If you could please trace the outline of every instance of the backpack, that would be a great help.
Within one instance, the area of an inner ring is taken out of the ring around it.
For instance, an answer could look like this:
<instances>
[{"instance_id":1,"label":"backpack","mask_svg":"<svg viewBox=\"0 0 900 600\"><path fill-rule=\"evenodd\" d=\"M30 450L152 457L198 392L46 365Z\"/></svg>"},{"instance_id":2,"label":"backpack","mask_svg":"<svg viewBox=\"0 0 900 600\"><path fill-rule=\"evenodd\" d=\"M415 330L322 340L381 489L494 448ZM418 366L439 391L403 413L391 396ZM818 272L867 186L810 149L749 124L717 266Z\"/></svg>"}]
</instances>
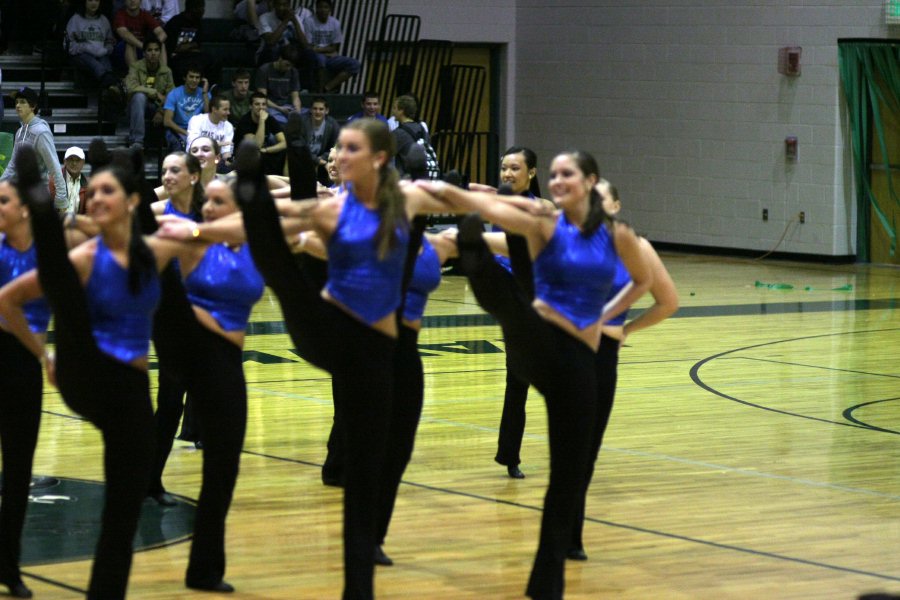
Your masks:
<instances>
[{"instance_id":1,"label":"backpack","mask_svg":"<svg viewBox=\"0 0 900 600\"><path fill-rule=\"evenodd\" d=\"M439 162L435 151L430 142L428 134L422 125L417 123L419 127L418 133L411 127L409 123L402 123L397 126L407 133L416 143L424 151L425 159L425 169L428 179L433 180L437 180L441 179L441 172ZM406 156L402 157L405 161Z\"/></svg>"}]
</instances>

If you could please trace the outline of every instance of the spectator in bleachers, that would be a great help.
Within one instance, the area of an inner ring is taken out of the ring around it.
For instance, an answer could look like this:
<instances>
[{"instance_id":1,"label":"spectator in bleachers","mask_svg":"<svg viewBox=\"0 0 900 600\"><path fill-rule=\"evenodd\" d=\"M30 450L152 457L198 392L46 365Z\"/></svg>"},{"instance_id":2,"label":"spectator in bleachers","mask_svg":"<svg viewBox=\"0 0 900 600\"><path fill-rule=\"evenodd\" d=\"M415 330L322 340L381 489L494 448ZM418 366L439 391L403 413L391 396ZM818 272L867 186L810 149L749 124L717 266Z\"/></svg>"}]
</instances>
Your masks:
<instances>
[{"instance_id":1,"label":"spectator in bleachers","mask_svg":"<svg viewBox=\"0 0 900 600\"><path fill-rule=\"evenodd\" d=\"M189 67L184 79L184 84L173 89L167 96L163 107L164 111L163 123L166 129L165 133L168 151L171 152L186 149L187 124L192 116L208 111L208 82L195 67Z\"/></svg>"},{"instance_id":2,"label":"spectator in bleachers","mask_svg":"<svg viewBox=\"0 0 900 600\"><path fill-rule=\"evenodd\" d=\"M196 67L209 78L217 82L217 75L213 57L202 50L201 24L205 11L205 0L185 0L185 10L172 18L165 27L166 39L166 51L168 58L168 65L172 70L176 80L180 80L189 66Z\"/></svg>"},{"instance_id":3,"label":"spectator in bleachers","mask_svg":"<svg viewBox=\"0 0 900 600\"><path fill-rule=\"evenodd\" d=\"M221 93L223 97L229 100L230 104L230 108L229 121L236 125L242 117L250 111L250 91L249 93L251 75L248 69L240 69L234 72L231 80L232 88Z\"/></svg>"},{"instance_id":4,"label":"spectator in bleachers","mask_svg":"<svg viewBox=\"0 0 900 600\"><path fill-rule=\"evenodd\" d=\"M415 122L421 125L427 134L429 130L427 123L418 119L419 110L416 98L410 94L406 94L396 98L393 104L391 117L388 120L388 125L392 131L396 130L401 123L406 123Z\"/></svg>"},{"instance_id":5,"label":"spectator in bleachers","mask_svg":"<svg viewBox=\"0 0 900 600\"><path fill-rule=\"evenodd\" d=\"M430 143L430 139L427 124L418 120L418 103L412 95L401 95L394 102L392 112L392 118L396 120L398 125L392 132L396 143L395 166L404 176L414 175L417 170L412 167L413 161L417 164L420 159L424 160L425 156L417 142L420 138Z\"/></svg>"},{"instance_id":6,"label":"spectator in bleachers","mask_svg":"<svg viewBox=\"0 0 900 600\"><path fill-rule=\"evenodd\" d=\"M217 142L219 146L219 165L230 167L233 151L234 126L229 122L230 101L220 95L215 95L209 103L209 112L195 115L189 120L187 131L187 148L197 137L205 137Z\"/></svg>"},{"instance_id":7,"label":"spectator in bleachers","mask_svg":"<svg viewBox=\"0 0 900 600\"><path fill-rule=\"evenodd\" d=\"M309 87L313 85L318 64L317 54L310 45L305 32L305 24L313 15L308 9L301 7L294 12L287 0L273 0L271 11L260 17L260 47L257 57L257 64L259 65L275 61L280 55L281 49L286 46L294 49L291 60L297 69L304 86Z\"/></svg>"},{"instance_id":8,"label":"spectator in bleachers","mask_svg":"<svg viewBox=\"0 0 900 600\"><path fill-rule=\"evenodd\" d=\"M267 111L268 100L264 92L255 91L251 96L251 110L241 120L236 128L235 135L236 140L251 140L259 147L264 171L270 175L282 175L284 171L285 153L287 146L285 135L281 126Z\"/></svg>"},{"instance_id":9,"label":"spectator in bleachers","mask_svg":"<svg viewBox=\"0 0 900 600\"><path fill-rule=\"evenodd\" d=\"M279 56L275 61L263 65L257 70L256 79L257 91L265 94L268 99L269 113L282 125L286 123L290 113L295 111L300 112L301 108L299 75L297 69L293 67L294 49L288 45L279 50Z\"/></svg>"},{"instance_id":10,"label":"spectator in bleachers","mask_svg":"<svg viewBox=\"0 0 900 600\"><path fill-rule=\"evenodd\" d=\"M87 178L82 172L85 162L85 153L79 146L72 146L65 151L62 175L66 184L67 196L67 205L65 210L66 214L86 214L86 204L85 200L88 183ZM55 183L51 178L49 185L51 195L55 195Z\"/></svg>"},{"instance_id":11,"label":"spectator in bleachers","mask_svg":"<svg viewBox=\"0 0 900 600\"><path fill-rule=\"evenodd\" d=\"M179 4L178 0L141 0L141 8L147 11L164 26L169 20L179 13Z\"/></svg>"},{"instance_id":12,"label":"spectator in bleachers","mask_svg":"<svg viewBox=\"0 0 900 600\"><path fill-rule=\"evenodd\" d=\"M361 110L347 118L348 123L354 119L366 117L377 119L388 124L388 119L380 113L381 107L380 100L380 96L377 92L371 91L365 91L361 106Z\"/></svg>"},{"instance_id":13,"label":"spectator in bleachers","mask_svg":"<svg viewBox=\"0 0 900 600\"><path fill-rule=\"evenodd\" d=\"M233 15L238 19L246 22L259 32L260 29L260 17L271 10L266 0L241 0L235 4Z\"/></svg>"},{"instance_id":14,"label":"spectator in bleachers","mask_svg":"<svg viewBox=\"0 0 900 600\"><path fill-rule=\"evenodd\" d=\"M315 97L312 101L308 112L299 116L303 122L303 129L305 140L313 157L316 161L320 175L325 175L325 167L330 149L336 144L340 127L336 120L330 116L327 101L322 97Z\"/></svg>"},{"instance_id":15,"label":"spectator in bleachers","mask_svg":"<svg viewBox=\"0 0 900 600\"><path fill-rule=\"evenodd\" d=\"M114 16L113 26L117 35L121 38L116 47L114 53L115 59L128 67L134 62L142 57L143 42L153 36L163 45L166 40L166 34L159 22L148 12L140 8L140 0L126 0L124 8L120 9ZM161 64L166 65L167 61L165 51L165 46L162 46L162 53L160 57Z\"/></svg>"},{"instance_id":16,"label":"spectator in bleachers","mask_svg":"<svg viewBox=\"0 0 900 600\"><path fill-rule=\"evenodd\" d=\"M160 62L161 44L154 38L144 42L143 58L133 62L125 79L126 90L129 95L129 132L127 140L128 145L143 146L145 134L145 122L149 117L153 126L158 128L163 122L163 108L167 94L174 89L174 80L171 70Z\"/></svg>"},{"instance_id":17,"label":"spectator in bleachers","mask_svg":"<svg viewBox=\"0 0 900 600\"><path fill-rule=\"evenodd\" d=\"M315 17L308 17L303 25L308 40L316 54L319 69L317 73L317 91L329 93L338 89L342 84L360 71L361 67L360 62L354 58L337 54L343 39L340 22L332 16L333 6L332 0L316 0L316 5Z\"/></svg>"},{"instance_id":18,"label":"spectator in bleachers","mask_svg":"<svg viewBox=\"0 0 900 600\"><path fill-rule=\"evenodd\" d=\"M108 93L113 95L115 100L122 101L121 82L115 74L110 59L115 43L110 24L106 17L99 12L100 0L77 0L75 7L75 11L67 23L65 35L65 45L74 65L86 73Z\"/></svg>"},{"instance_id":19,"label":"spectator in bleachers","mask_svg":"<svg viewBox=\"0 0 900 600\"><path fill-rule=\"evenodd\" d=\"M24 87L13 94L16 112L21 122L21 126L15 133L13 150L8 165L0 177L0 181L16 177L16 153L23 143L33 147L38 156L38 161L42 179L46 182L53 177L55 188L54 205L60 212L64 212L68 204L65 182L63 178L52 132L47 122L36 114L39 94L29 87Z\"/></svg>"}]
</instances>

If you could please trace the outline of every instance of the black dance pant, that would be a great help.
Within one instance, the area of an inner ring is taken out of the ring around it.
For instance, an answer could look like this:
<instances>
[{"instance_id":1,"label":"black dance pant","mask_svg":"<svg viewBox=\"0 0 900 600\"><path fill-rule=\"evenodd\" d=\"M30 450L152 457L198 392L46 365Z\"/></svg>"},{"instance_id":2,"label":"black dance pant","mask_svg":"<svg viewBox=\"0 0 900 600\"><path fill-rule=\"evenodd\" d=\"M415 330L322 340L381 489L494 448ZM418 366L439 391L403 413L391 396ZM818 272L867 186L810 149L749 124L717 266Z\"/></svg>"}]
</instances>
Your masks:
<instances>
[{"instance_id":1,"label":"black dance pant","mask_svg":"<svg viewBox=\"0 0 900 600\"><path fill-rule=\"evenodd\" d=\"M504 285L503 269L490 256L479 235L475 249L464 242L460 244L461 262L476 297L483 308L497 319L503 329L510 365L515 375L535 386L544 397L547 409L550 451L550 479L544 502L539 545L526 592L529 597L542 600L557 600L563 597L566 552L568 548L578 500L588 462L590 432L595 419L594 399L596 392L593 351L584 343L541 318L531 306L530 299L518 286Z\"/></svg>"},{"instance_id":2,"label":"black dance pant","mask_svg":"<svg viewBox=\"0 0 900 600\"><path fill-rule=\"evenodd\" d=\"M98 349L92 333L85 292L73 265L69 262L61 225L51 204L40 203L32 206L32 219L40 283L55 316L56 377L63 399L70 408L85 417L100 430L104 441L104 460L106 487L101 529L96 549L87 598L99 600L116 600L125 597L132 558L134 539L143 499L147 490L154 451L153 416L147 373L110 357Z\"/></svg>"},{"instance_id":3,"label":"black dance pant","mask_svg":"<svg viewBox=\"0 0 900 600\"><path fill-rule=\"evenodd\" d=\"M516 466L520 464L520 451L526 423L526 406L529 384L515 375L510 367L509 355L507 352L506 363L507 375L505 393L498 438L498 449L494 460L499 464L507 466ZM505 236L507 243L512 271L512 277L527 298L533 299L534 292L532 264L528 252L527 243L524 237L506 232ZM511 285L508 281L503 285Z\"/></svg>"},{"instance_id":4,"label":"black dance pant","mask_svg":"<svg viewBox=\"0 0 900 600\"><path fill-rule=\"evenodd\" d=\"M197 337L199 341L197 370L188 379L188 389L204 435L202 483L195 517L194 532L186 578L188 584L203 587L214 585L223 579L225 571L225 523L236 483L247 420L247 395L241 347L197 323Z\"/></svg>"},{"instance_id":5,"label":"black dance pant","mask_svg":"<svg viewBox=\"0 0 900 600\"><path fill-rule=\"evenodd\" d=\"M597 385L596 404L596 414L591 435L591 442L588 467L585 476L582 492L579 496L579 503L571 537L570 548L583 548L582 536L585 514L586 498L603 438L613 407L615 393L617 382L617 373L618 357L620 341L604 334L601 338L601 343L595 358L595 364Z\"/></svg>"},{"instance_id":6,"label":"black dance pant","mask_svg":"<svg viewBox=\"0 0 900 600\"><path fill-rule=\"evenodd\" d=\"M197 587L209 587L222 581L225 570L225 523L237 477L247 418L247 399L241 348L198 323L176 270L167 270L162 277L162 298L154 322L154 340L159 358L160 372L166 372L179 392L186 389L196 412L198 427L204 434L202 483L195 516L194 535L186 577L187 584Z\"/></svg>"},{"instance_id":7,"label":"black dance pant","mask_svg":"<svg viewBox=\"0 0 900 600\"><path fill-rule=\"evenodd\" d=\"M364 600L373 598L374 552L376 541L375 511L381 479L394 379L393 371L396 341L358 321L322 298L314 280L298 266L285 242L273 202L267 196L263 198L256 197L242 207L248 240L255 264L279 300L288 331L299 355L310 363L331 373L340 386L339 401L336 408L345 424L344 447L346 451L344 497L344 600Z\"/></svg>"},{"instance_id":8,"label":"black dance pant","mask_svg":"<svg viewBox=\"0 0 900 600\"><path fill-rule=\"evenodd\" d=\"M182 432L184 436L190 437L189 431L195 432L195 418L190 417L193 411L193 399L189 395L185 403L185 388L177 376L173 375L169 368L161 367L158 372L157 406L155 416L156 446L156 453L148 493L152 495L160 494L165 492L165 488L162 482L162 475L173 446L179 423L184 413L184 423L182 427Z\"/></svg>"},{"instance_id":9,"label":"black dance pant","mask_svg":"<svg viewBox=\"0 0 900 600\"><path fill-rule=\"evenodd\" d=\"M40 362L11 334L0 330L0 380L2 387L0 398L0 447L2 454L3 487L0 508L0 582L18 582L20 578L19 562L21 551L21 538L28 502L33 461L36 446L41 415L42 391L42 375Z\"/></svg>"},{"instance_id":10,"label":"black dance pant","mask_svg":"<svg viewBox=\"0 0 900 600\"><path fill-rule=\"evenodd\" d=\"M498 447L495 459L497 463L507 466L517 466L521 462L520 453L526 422L526 412L525 407L528 393L529 385L514 374L509 363L509 354L506 354L506 385L498 438Z\"/></svg>"},{"instance_id":11,"label":"black dance pant","mask_svg":"<svg viewBox=\"0 0 900 600\"><path fill-rule=\"evenodd\" d=\"M376 544L383 545L392 517L400 482L413 453L415 437L423 407L424 389L423 368L417 345L418 331L401 324L399 331L395 361L394 393L389 420L384 464L378 501ZM343 412L336 409L336 416L328 441L328 453L322 473L336 478L344 469L345 452L342 442L345 436L343 419L339 416ZM345 401L342 396L340 382L333 379L333 395L336 406Z\"/></svg>"}]
</instances>

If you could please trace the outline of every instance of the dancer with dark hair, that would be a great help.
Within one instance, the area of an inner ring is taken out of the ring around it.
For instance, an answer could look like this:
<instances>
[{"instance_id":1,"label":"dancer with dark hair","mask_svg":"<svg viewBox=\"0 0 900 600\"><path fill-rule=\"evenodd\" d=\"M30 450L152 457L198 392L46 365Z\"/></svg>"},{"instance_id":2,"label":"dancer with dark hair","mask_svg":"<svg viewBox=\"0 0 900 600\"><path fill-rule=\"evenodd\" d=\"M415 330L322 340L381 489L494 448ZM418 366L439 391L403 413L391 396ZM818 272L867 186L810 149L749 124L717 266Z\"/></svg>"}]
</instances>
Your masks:
<instances>
[{"instance_id":1,"label":"dancer with dark hair","mask_svg":"<svg viewBox=\"0 0 900 600\"><path fill-rule=\"evenodd\" d=\"M544 396L547 409L550 447L550 481L545 498L539 545L526 593L530 598L556 600L563 598L565 560L580 490L588 464L591 428L595 420L594 398L597 392L593 359L599 344L602 321L626 308L649 287L651 276L633 231L625 224L612 221L602 208L602 200L593 187L600 176L595 160L589 154L577 151L558 154L551 163L549 191L560 210L547 215L533 213L533 204L526 200L467 191L438 182L416 182L420 186L459 209L479 211L490 221L526 238L534 266L535 297L533 301L522 290L495 282L504 272L490 254L484 240L481 218L472 214L462 221L459 235L460 267L468 277L480 305L500 322L506 340L509 363L516 375L535 386ZM613 278L617 256L625 264L632 277L633 286L605 308L604 303Z\"/></svg>"},{"instance_id":2,"label":"dancer with dark hair","mask_svg":"<svg viewBox=\"0 0 900 600\"><path fill-rule=\"evenodd\" d=\"M2 453L3 490L0 505L0 583L7 586L12 597L29 598L32 594L22 581L19 565L22 533L27 509L34 454L37 442L41 413L43 382L40 361L15 337L9 333L10 325L0 321L0 380L3 392L0 402L0 445ZM22 203L14 180L0 180L0 286L37 266L31 228L29 209ZM46 301L39 299L23 305L24 318L41 346L45 344L50 311Z\"/></svg>"},{"instance_id":3,"label":"dancer with dark hair","mask_svg":"<svg viewBox=\"0 0 900 600\"><path fill-rule=\"evenodd\" d=\"M152 317L159 297L158 271L173 258L173 242L143 238L133 214L140 200L136 169L143 161L138 153L131 157L130 164L113 164L92 174L88 190L88 213L100 230L99 236L75 248L67 257L62 227L40 179L35 152L24 147L20 153L20 189L31 212L38 268L21 275L0 290L0 307L10 330L36 357L44 357L42 344L27 325L22 307L44 293L55 315L56 359L47 361L48 372L68 406L100 429L103 436L106 498L87 598L113 600L125 597L133 550L132 546L143 499L146 492L153 455L153 417L147 372Z\"/></svg>"},{"instance_id":4,"label":"dancer with dark hair","mask_svg":"<svg viewBox=\"0 0 900 600\"><path fill-rule=\"evenodd\" d=\"M237 195L255 264L280 301L287 328L299 355L312 364L328 371L339 381L347 405L337 404L346 424L345 446L347 450L344 503L344 527L345 599L368 599L373 597L373 550L376 545L375 507L382 474L391 403L395 380L394 373L398 328L395 312L401 303L401 282L407 246L410 215L443 211L443 204L413 185L400 189L397 174L388 164L393 155L393 139L384 123L362 118L348 125L340 132L338 164L348 191L326 200L282 203L280 211L302 229L311 229L327 244L329 259L328 282L321 290L297 264L284 238L284 231L260 168L258 149L242 143L235 162L238 174ZM191 235L206 240L205 234L216 227L200 225Z\"/></svg>"},{"instance_id":5,"label":"dancer with dark hair","mask_svg":"<svg viewBox=\"0 0 900 600\"><path fill-rule=\"evenodd\" d=\"M633 320L626 324L627 310L603 323L600 345L596 354L595 369L597 379L596 418L592 432L588 467L579 500L567 557L572 560L587 560L582 537L585 514L586 497L607 424L612 411L617 381L618 352L627 336L636 331L655 325L673 314L678 309L678 294L671 277L650 242L642 237L637 241L652 273L652 283L648 291L654 299L654 303ZM622 208L617 189L605 179L601 179L595 187L601 197L604 209L610 216L616 216ZM621 261L617 261L614 281L606 301L612 301L632 283L629 273Z\"/></svg>"},{"instance_id":6,"label":"dancer with dark hair","mask_svg":"<svg viewBox=\"0 0 900 600\"><path fill-rule=\"evenodd\" d=\"M526 477L519 467L521 461L520 454L526 419L525 406L529 387L528 383L518 378L510 367L507 353L506 384L502 414L499 428L497 452L494 461L507 467L508 476L519 479ZM528 147L514 146L507 149L501 157L500 181L513 194L525 197L535 201L551 203L542 199L537 172L537 155ZM510 256L495 255L495 259L511 275L526 294L533 299L534 291L531 263L525 240L521 235L507 234L507 244ZM502 231L501 227L494 224L492 231Z\"/></svg>"},{"instance_id":7,"label":"dancer with dark hair","mask_svg":"<svg viewBox=\"0 0 900 600\"><path fill-rule=\"evenodd\" d=\"M159 318L155 338L178 339L182 350L191 354L190 366L175 367L179 383L188 390L195 408L198 423L204 435L203 474L186 581L187 588L230 593L234 588L223 579L225 570L225 523L237 477L247 418L247 394L243 368L242 350L251 309L262 295L264 286L262 278L255 268L246 243L220 244L181 242L178 249L180 270L184 285L184 291L164 287L163 302L182 304L185 291L194 316L178 314L176 319ZM203 214L204 222L214 222L238 211L231 184L215 179L207 185Z\"/></svg>"}]
</instances>

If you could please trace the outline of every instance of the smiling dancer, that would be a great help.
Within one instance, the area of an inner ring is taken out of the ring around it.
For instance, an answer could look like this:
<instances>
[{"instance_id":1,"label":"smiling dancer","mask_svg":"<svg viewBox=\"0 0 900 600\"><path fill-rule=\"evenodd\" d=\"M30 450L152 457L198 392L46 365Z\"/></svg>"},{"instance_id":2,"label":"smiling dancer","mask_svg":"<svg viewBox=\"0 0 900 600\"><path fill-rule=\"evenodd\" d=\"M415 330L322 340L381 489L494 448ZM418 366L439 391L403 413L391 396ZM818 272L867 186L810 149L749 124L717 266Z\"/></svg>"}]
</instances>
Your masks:
<instances>
[{"instance_id":1,"label":"smiling dancer","mask_svg":"<svg viewBox=\"0 0 900 600\"><path fill-rule=\"evenodd\" d=\"M0 290L0 305L11 332L36 356L43 356L43 347L24 319L23 306L44 293L54 312L57 358L47 363L49 375L56 382L67 405L99 428L103 436L106 498L87 598L115 600L125 597L141 503L147 488L153 453L153 414L149 395L148 354L152 318L159 296L158 272L173 258L172 241L143 239L133 214L140 200L134 166L143 160L137 154L129 165L115 163L91 175L88 191L88 213L100 230L99 236L81 245L67 255L62 228L47 194L42 188L34 151L23 148L20 154L20 186L32 217L38 269L26 272Z\"/></svg>"},{"instance_id":2,"label":"smiling dancer","mask_svg":"<svg viewBox=\"0 0 900 600\"><path fill-rule=\"evenodd\" d=\"M596 418L591 436L589 462L578 503L577 512L567 556L570 560L587 560L582 538L586 498L605 430L612 410L616 387L619 349L628 335L656 324L675 313L678 307L678 294L672 279L652 245L644 238L639 238L639 247L652 273L652 283L649 289L655 303L645 310L636 318L626 324L627 310L603 323L600 345L596 355L595 370L597 379ZM595 187L601 197L604 209L610 216L616 216L622 207L618 192L607 180L601 179ZM612 301L631 284L629 273L622 263L618 261L613 285L606 301Z\"/></svg>"},{"instance_id":3,"label":"smiling dancer","mask_svg":"<svg viewBox=\"0 0 900 600\"><path fill-rule=\"evenodd\" d=\"M347 431L344 441L347 452L344 503L344 526L345 600L373 599L373 550L376 546L375 508L381 479L393 389L398 327L395 313L401 302L401 283L408 238L409 218L418 213L443 212L443 205L415 186L399 187L397 175L389 163L393 155L393 139L384 123L364 118L347 125L340 133L338 163L347 191L327 200L284 203L282 211L302 228L314 230L329 248L328 282L322 291L294 261L260 169L258 151L251 145L241 145L235 162L239 177L237 192L254 261L279 300L288 330L300 356L339 379L347 405L336 407L344 416ZM196 232L204 240L203 225Z\"/></svg>"},{"instance_id":4,"label":"smiling dancer","mask_svg":"<svg viewBox=\"0 0 900 600\"><path fill-rule=\"evenodd\" d=\"M459 209L479 211L486 219L526 238L534 264L535 297L533 301L520 289L496 283L504 271L491 256L482 236L484 226L475 214L463 219L459 235L460 267L468 277L480 305L499 320L507 343L508 362L518 376L536 387L544 396L547 409L550 447L550 481L545 498L539 545L526 593L529 597L544 600L557 600L563 597L565 560L580 490L588 464L591 426L595 419L594 398L597 393L593 358L598 347L604 316L616 314L635 300L649 287L651 276L633 231L626 225L611 220L603 210L601 199L593 188L599 177L596 161L587 153L576 151L558 154L551 163L549 190L559 210L548 215L532 213L534 203L511 197L500 197L478 192L469 192L438 182L416 182L420 186ZM606 309L604 304L613 279L617 256L626 265L632 277L633 286Z\"/></svg>"}]
</instances>

